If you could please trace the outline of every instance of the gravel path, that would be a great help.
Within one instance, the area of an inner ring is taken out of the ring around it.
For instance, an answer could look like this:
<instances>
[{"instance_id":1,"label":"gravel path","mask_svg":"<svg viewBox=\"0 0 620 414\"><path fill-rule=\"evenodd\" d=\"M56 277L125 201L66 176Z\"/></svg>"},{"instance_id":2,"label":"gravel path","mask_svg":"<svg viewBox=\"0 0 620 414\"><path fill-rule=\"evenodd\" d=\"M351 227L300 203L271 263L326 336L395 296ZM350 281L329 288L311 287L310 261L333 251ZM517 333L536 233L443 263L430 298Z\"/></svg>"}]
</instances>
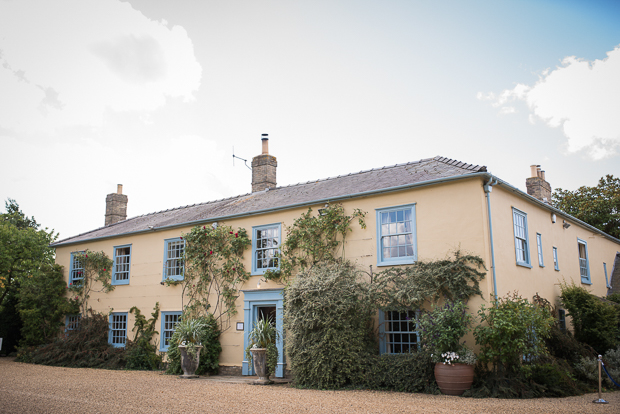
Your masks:
<instances>
[{"instance_id":1,"label":"gravel path","mask_svg":"<svg viewBox=\"0 0 620 414\"><path fill-rule=\"evenodd\" d=\"M608 393L602 397L611 403L605 405L593 404L596 394L558 399L508 400L467 398L391 392L361 391L323 391L294 389L287 385L259 386L245 384L227 383L204 379L194 380L184 380L154 372L118 371L48 367L14 362L12 358L0 358L0 413L218 413L248 413L252 414L289 413L517 413L620 413L620 392Z\"/></svg>"}]
</instances>

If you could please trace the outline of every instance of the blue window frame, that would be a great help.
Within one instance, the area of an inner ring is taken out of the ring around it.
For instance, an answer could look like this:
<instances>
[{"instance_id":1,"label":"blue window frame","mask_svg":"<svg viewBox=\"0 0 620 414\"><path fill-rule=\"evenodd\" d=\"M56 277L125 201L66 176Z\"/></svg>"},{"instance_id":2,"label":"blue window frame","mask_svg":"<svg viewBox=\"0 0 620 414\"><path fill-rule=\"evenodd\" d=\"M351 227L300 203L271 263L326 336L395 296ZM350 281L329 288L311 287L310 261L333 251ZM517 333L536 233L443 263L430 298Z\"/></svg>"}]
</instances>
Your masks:
<instances>
[{"instance_id":1,"label":"blue window frame","mask_svg":"<svg viewBox=\"0 0 620 414\"><path fill-rule=\"evenodd\" d=\"M554 269L557 271L559 271L559 267L558 254L557 247L553 247L553 251Z\"/></svg>"},{"instance_id":2,"label":"blue window frame","mask_svg":"<svg viewBox=\"0 0 620 414\"><path fill-rule=\"evenodd\" d=\"M79 328L79 323L81 318L81 314L69 314L71 315L66 315L65 320L65 332L69 331L76 330Z\"/></svg>"},{"instance_id":3,"label":"blue window frame","mask_svg":"<svg viewBox=\"0 0 620 414\"><path fill-rule=\"evenodd\" d=\"M126 342L127 336L127 325L128 313L111 313L109 317L109 336L108 341L112 346L117 347L124 347Z\"/></svg>"},{"instance_id":4,"label":"blue window frame","mask_svg":"<svg viewBox=\"0 0 620 414\"><path fill-rule=\"evenodd\" d=\"M558 320L559 328L560 328L562 332L566 332L566 314L564 309L559 309L558 312Z\"/></svg>"},{"instance_id":5,"label":"blue window frame","mask_svg":"<svg viewBox=\"0 0 620 414\"><path fill-rule=\"evenodd\" d=\"M262 274L267 270L279 269L279 260L281 237L281 223L266 225L253 227L252 254L252 274Z\"/></svg>"},{"instance_id":6,"label":"blue window frame","mask_svg":"<svg viewBox=\"0 0 620 414\"><path fill-rule=\"evenodd\" d=\"M419 341L417 319L418 321L419 312L411 310L405 312L393 311L379 311L380 351L381 353L394 354L408 353L417 351Z\"/></svg>"},{"instance_id":7,"label":"blue window frame","mask_svg":"<svg viewBox=\"0 0 620 414\"><path fill-rule=\"evenodd\" d=\"M415 204L388 208L376 209L377 245L377 265L382 266L414 263L417 259L416 223Z\"/></svg>"},{"instance_id":8,"label":"blue window frame","mask_svg":"<svg viewBox=\"0 0 620 414\"><path fill-rule=\"evenodd\" d=\"M163 266L163 280L167 279L176 280L183 280L184 276L184 263L183 258L184 254L185 242L181 237L177 238L169 239L164 240L165 244Z\"/></svg>"},{"instance_id":9,"label":"blue window frame","mask_svg":"<svg viewBox=\"0 0 620 414\"><path fill-rule=\"evenodd\" d=\"M542 242L542 237L540 233L537 233L536 237L537 241L538 259L539 265L540 267L544 267L543 253Z\"/></svg>"},{"instance_id":10,"label":"blue window frame","mask_svg":"<svg viewBox=\"0 0 620 414\"><path fill-rule=\"evenodd\" d=\"M587 242L581 239L578 239L578 245L579 265L581 280L582 283L587 284L591 284L588 255L587 246Z\"/></svg>"},{"instance_id":11,"label":"blue window frame","mask_svg":"<svg viewBox=\"0 0 620 414\"><path fill-rule=\"evenodd\" d=\"M170 340L175 329L176 325L181 319L182 312L178 311L172 312L162 312L161 338L160 345L160 351L167 352L168 348L170 344Z\"/></svg>"},{"instance_id":12,"label":"blue window frame","mask_svg":"<svg viewBox=\"0 0 620 414\"><path fill-rule=\"evenodd\" d=\"M79 258L79 254L84 252L71 252L70 262L69 285L81 283L83 279L84 275L83 276L84 269L83 262Z\"/></svg>"},{"instance_id":13,"label":"blue window frame","mask_svg":"<svg viewBox=\"0 0 620 414\"><path fill-rule=\"evenodd\" d=\"M112 278L112 285L125 285L129 284L130 280L131 254L131 244L127 244L129 245L117 246L114 247L113 269Z\"/></svg>"},{"instance_id":14,"label":"blue window frame","mask_svg":"<svg viewBox=\"0 0 620 414\"><path fill-rule=\"evenodd\" d=\"M527 221L527 214L514 208L513 209L513 223L515 243L515 247L516 261L517 265L523 266L531 268L530 252L529 247Z\"/></svg>"}]
</instances>

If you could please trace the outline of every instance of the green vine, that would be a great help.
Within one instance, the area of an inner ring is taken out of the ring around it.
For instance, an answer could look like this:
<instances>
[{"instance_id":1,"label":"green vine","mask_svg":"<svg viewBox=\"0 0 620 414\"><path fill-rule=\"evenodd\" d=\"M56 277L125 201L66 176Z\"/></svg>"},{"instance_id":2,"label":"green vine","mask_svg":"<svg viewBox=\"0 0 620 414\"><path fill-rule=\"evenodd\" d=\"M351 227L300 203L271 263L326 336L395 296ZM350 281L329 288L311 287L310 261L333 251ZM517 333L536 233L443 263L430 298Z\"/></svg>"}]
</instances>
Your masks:
<instances>
[{"instance_id":1,"label":"green vine","mask_svg":"<svg viewBox=\"0 0 620 414\"><path fill-rule=\"evenodd\" d=\"M245 270L243 263L243 253L251 244L246 229L240 228L234 232L231 226L221 225L217 226L197 226L182 237L185 241L184 261L185 265L185 274L183 280L176 280L166 279L166 285L182 285L183 303L187 296L187 304L184 304L184 317L193 319L211 313L215 316L222 330L227 329L230 316L237 313L235 302L238 296L238 288L249 279L250 273ZM215 295L215 307L211 310L211 299Z\"/></svg>"},{"instance_id":2,"label":"green vine","mask_svg":"<svg viewBox=\"0 0 620 414\"><path fill-rule=\"evenodd\" d=\"M407 267L393 267L376 274L370 286L371 294L375 303L383 310L394 310L403 311L422 308L425 301L435 302L444 297L456 301L465 301L470 297L476 295L483 297L478 283L486 276L480 269L486 270L483 259L478 256L463 253L457 249L453 254L454 257L431 261L418 261Z\"/></svg>"},{"instance_id":3,"label":"green vine","mask_svg":"<svg viewBox=\"0 0 620 414\"><path fill-rule=\"evenodd\" d=\"M356 208L350 216L346 215L342 204L336 203L319 210L319 215L313 215L311 208L294 221L293 225L286 228L287 236L281 248L279 269L265 271L264 279L284 283L296 272L300 273L320 262L334 262L339 256L343 258L345 253L343 248L340 256L339 249L344 243L347 233L351 231L351 222L356 219L362 229L367 228L364 219L366 213Z\"/></svg>"},{"instance_id":4,"label":"green vine","mask_svg":"<svg viewBox=\"0 0 620 414\"><path fill-rule=\"evenodd\" d=\"M115 289L111 282L111 270L114 262L102 251L98 252L87 250L86 251L74 253L75 258L82 264L83 269L79 275L83 278L69 284L68 289L71 296L71 300L79 306L82 315L86 315L88 308L88 302L91 292L102 292L107 293ZM95 288L96 283L100 283L101 287Z\"/></svg>"}]
</instances>

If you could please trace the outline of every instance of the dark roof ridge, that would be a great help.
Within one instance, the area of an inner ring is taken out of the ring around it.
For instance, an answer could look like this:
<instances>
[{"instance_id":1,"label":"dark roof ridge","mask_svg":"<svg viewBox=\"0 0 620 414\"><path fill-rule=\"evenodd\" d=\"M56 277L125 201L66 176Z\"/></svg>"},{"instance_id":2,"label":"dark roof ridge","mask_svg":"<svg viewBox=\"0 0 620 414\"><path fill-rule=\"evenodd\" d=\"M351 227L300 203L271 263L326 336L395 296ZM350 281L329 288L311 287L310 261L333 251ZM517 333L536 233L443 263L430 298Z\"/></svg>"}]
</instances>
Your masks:
<instances>
[{"instance_id":1,"label":"dark roof ridge","mask_svg":"<svg viewBox=\"0 0 620 414\"><path fill-rule=\"evenodd\" d=\"M437 156L432 159L449 165L450 165L469 170L478 170L481 172L486 172L487 170L486 166L475 165L466 163L461 161L440 156Z\"/></svg>"}]
</instances>

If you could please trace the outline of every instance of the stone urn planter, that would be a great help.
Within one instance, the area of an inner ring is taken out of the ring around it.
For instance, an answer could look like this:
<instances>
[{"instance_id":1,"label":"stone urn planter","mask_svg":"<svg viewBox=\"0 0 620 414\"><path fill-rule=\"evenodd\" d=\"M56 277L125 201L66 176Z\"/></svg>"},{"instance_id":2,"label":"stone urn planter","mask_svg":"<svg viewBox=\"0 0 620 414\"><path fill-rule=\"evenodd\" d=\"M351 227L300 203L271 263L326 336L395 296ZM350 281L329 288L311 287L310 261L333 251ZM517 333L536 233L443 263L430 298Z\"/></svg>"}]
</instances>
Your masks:
<instances>
[{"instance_id":1,"label":"stone urn planter","mask_svg":"<svg viewBox=\"0 0 620 414\"><path fill-rule=\"evenodd\" d=\"M200 359L200 351L204 347L199 345L195 347L196 349L196 354L195 358L187 352L187 347L185 346L179 345L178 348L181 354L181 367L184 373L183 375L179 376L179 378L185 379L200 378L195 373L198 368Z\"/></svg>"},{"instance_id":2,"label":"stone urn planter","mask_svg":"<svg viewBox=\"0 0 620 414\"><path fill-rule=\"evenodd\" d=\"M263 385L271 384L274 382L269 379L267 364L267 348L251 348L250 351L252 355L253 365L255 373L259 378L253 382L254 384Z\"/></svg>"},{"instance_id":3,"label":"stone urn planter","mask_svg":"<svg viewBox=\"0 0 620 414\"><path fill-rule=\"evenodd\" d=\"M474 374L474 366L460 363L446 364L438 363L435 365L434 372L436 381L442 393L448 395L460 395L470 388L473 382Z\"/></svg>"}]
</instances>

